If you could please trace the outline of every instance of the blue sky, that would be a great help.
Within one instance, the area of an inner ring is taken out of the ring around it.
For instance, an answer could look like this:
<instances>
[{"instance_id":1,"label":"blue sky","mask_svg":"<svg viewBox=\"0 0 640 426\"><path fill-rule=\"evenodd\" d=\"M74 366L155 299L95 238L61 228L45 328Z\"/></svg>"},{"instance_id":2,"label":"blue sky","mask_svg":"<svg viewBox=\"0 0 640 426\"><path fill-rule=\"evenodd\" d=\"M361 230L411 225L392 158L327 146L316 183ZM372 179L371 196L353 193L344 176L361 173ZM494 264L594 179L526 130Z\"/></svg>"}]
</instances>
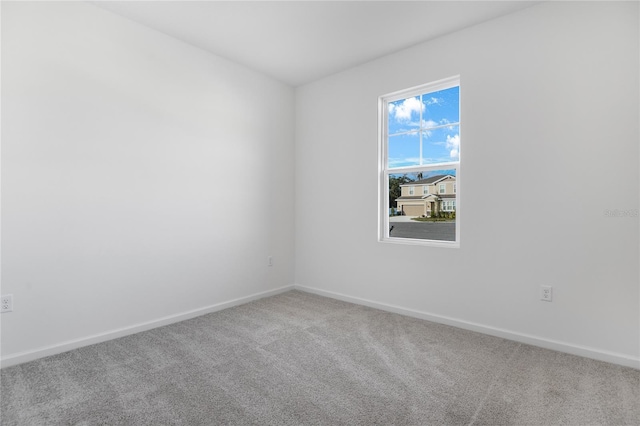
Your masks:
<instances>
[{"instance_id":1,"label":"blue sky","mask_svg":"<svg viewBox=\"0 0 640 426\"><path fill-rule=\"evenodd\" d=\"M388 148L389 168L418 165L426 165L443 162L458 161L460 141L459 130L459 99L459 87L452 88L408 98L389 103L388 118L388 127L389 133ZM420 153L422 144L422 156Z\"/></svg>"}]
</instances>

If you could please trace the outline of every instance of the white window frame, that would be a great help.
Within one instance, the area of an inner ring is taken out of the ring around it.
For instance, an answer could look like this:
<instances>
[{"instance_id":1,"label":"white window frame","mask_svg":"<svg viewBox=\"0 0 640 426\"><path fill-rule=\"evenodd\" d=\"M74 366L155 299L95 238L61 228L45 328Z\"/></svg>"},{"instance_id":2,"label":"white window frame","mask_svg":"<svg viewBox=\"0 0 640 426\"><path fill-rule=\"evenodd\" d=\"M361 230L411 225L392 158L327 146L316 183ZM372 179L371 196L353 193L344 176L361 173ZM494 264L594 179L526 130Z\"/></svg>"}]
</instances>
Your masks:
<instances>
[{"instance_id":1,"label":"white window frame","mask_svg":"<svg viewBox=\"0 0 640 426\"><path fill-rule=\"evenodd\" d=\"M409 195L414 195L415 191L415 186L409 186Z\"/></svg>"},{"instance_id":2,"label":"white window frame","mask_svg":"<svg viewBox=\"0 0 640 426\"><path fill-rule=\"evenodd\" d=\"M422 193L423 195L427 195L429 194L428 185L423 185L423 189Z\"/></svg>"},{"instance_id":3,"label":"white window frame","mask_svg":"<svg viewBox=\"0 0 640 426\"><path fill-rule=\"evenodd\" d=\"M445 194L446 192L446 184L444 183L440 183L439 186L439 194Z\"/></svg>"},{"instance_id":4,"label":"white window frame","mask_svg":"<svg viewBox=\"0 0 640 426\"><path fill-rule=\"evenodd\" d=\"M456 190L456 218L455 241L430 240L392 237L389 233L390 224L389 219L389 202L388 191L390 174L404 174L440 170L455 170L456 186L461 182L461 173L462 157L459 152L458 161L394 168L388 168L388 123L387 125L389 103L415 96L447 89L458 86L461 92L460 75L449 78L380 96L378 102L378 153L379 165L378 170L379 184L378 242L437 247L460 248L461 213L461 192ZM458 128L461 136L462 130L462 112L460 107Z\"/></svg>"}]
</instances>

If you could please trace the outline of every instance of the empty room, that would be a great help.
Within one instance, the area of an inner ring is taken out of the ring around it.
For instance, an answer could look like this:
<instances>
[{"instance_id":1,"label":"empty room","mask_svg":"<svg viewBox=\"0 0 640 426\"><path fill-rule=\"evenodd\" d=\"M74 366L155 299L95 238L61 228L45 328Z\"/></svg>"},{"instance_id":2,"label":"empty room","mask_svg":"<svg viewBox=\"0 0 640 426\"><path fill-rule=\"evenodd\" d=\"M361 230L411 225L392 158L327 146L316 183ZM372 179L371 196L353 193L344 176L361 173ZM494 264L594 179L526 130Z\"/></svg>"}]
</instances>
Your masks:
<instances>
[{"instance_id":1,"label":"empty room","mask_svg":"<svg viewBox=\"0 0 640 426\"><path fill-rule=\"evenodd\" d=\"M1 141L0 424L11 425L640 425L640 2L625 1L1 1Z\"/></svg>"}]
</instances>

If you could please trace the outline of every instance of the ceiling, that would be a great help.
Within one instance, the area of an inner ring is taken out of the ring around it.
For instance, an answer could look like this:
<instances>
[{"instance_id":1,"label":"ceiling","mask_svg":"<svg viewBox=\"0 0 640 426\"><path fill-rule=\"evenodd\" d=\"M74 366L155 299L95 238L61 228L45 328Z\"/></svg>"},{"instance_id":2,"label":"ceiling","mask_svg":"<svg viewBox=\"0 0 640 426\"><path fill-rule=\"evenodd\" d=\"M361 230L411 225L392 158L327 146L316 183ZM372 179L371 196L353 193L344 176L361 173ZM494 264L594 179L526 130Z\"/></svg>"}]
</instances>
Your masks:
<instances>
[{"instance_id":1,"label":"ceiling","mask_svg":"<svg viewBox=\"0 0 640 426\"><path fill-rule=\"evenodd\" d=\"M210 52L271 76L292 86L298 86L442 35L531 6L538 1L250 1L94 1L93 4Z\"/></svg>"}]
</instances>

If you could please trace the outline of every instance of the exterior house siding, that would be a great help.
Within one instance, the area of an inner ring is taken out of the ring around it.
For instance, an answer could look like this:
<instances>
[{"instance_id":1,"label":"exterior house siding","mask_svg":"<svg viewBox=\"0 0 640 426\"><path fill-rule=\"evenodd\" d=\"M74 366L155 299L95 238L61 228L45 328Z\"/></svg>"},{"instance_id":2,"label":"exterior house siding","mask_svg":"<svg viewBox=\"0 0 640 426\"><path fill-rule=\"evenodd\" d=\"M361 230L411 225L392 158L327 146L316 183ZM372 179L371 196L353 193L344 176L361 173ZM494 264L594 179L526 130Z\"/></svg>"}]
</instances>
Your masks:
<instances>
[{"instance_id":1,"label":"exterior house siding","mask_svg":"<svg viewBox=\"0 0 640 426\"><path fill-rule=\"evenodd\" d=\"M401 196L396 199L397 206L397 210L407 216L429 216L437 213L443 210L448 211L455 211L455 207L451 209L451 202L456 200L454 189L456 181L455 176L447 175L439 175L401 185ZM443 199L449 204L448 208L443 209ZM440 193L440 185L444 183L444 193ZM424 192L424 187L428 188L428 194ZM412 186L414 190L412 194L410 190Z\"/></svg>"}]
</instances>

